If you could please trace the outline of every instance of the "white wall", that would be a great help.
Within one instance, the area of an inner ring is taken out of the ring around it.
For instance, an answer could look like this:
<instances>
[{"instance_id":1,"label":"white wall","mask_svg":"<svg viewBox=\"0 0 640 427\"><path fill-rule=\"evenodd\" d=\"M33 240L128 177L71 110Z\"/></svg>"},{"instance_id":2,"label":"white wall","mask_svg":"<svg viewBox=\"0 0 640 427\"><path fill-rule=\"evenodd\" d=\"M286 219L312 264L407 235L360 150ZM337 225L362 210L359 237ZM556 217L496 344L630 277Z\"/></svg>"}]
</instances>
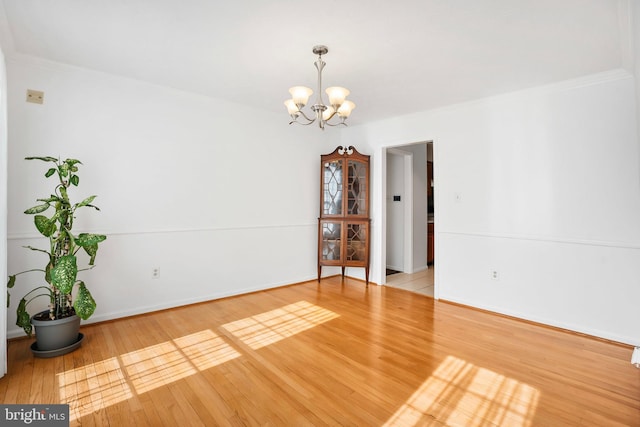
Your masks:
<instances>
[{"instance_id":1,"label":"white wall","mask_svg":"<svg viewBox=\"0 0 640 427\"><path fill-rule=\"evenodd\" d=\"M5 58L2 48L0 48L0 277L4 281L7 276L7 242L6 238L7 234L7 92ZM0 293L0 377L4 376L7 370L6 349L7 318L6 315L6 294L3 289Z\"/></svg>"},{"instance_id":2,"label":"white wall","mask_svg":"<svg viewBox=\"0 0 640 427\"><path fill-rule=\"evenodd\" d=\"M420 143L401 147L402 149L412 153L413 165L413 198L412 202L413 240L412 244L413 250L413 272L423 271L428 268L427 263L427 225L428 207L427 184L427 147L426 143Z\"/></svg>"},{"instance_id":3,"label":"white wall","mask_svg":"<svg viewBox=\"0 0 640 427\"><path fill-rule=\"evenodd\" d=\"M436 297L636 345L640 342L640 285L640 174L633 76L621 69L572 81L349 128L343 131L343 144L367 141L362 151L372 153L373 254L372 281L379 281L382 273L379 256L383 242L382 229L376 219L382 216L381 182L384 163L381 153L387 147L428 140L434 140L435 171L436 243ZM499 271L499 280L490 279L491 270Z\"/></svg>"},{"instance_id":4,"label":"white wall","mask_svg":"<svg viewBox=\"0 0 640 427\"><path fill-rule=\"evenodd\" d=\"M404 159L402 155L396 152L387 151L386 200L386 237L386 267L399 271L404 271L404 257L410 255L404 253L404 246L405 229L404 231L405 206L407 199L410 195L405 194L404 185ZM400 196L400 201L393 201L393 196Z\"/></svg>"},{"instance_id":5,"label":"white wall","mask_svg":"<svg viewBox=\"0 0 640 427\"><path fill-rule=\"evenodd\" d=\"M640 1L636 0L632 0L630 3L630 28L631 38L630 42L631 48L632 65L631 67L635 77L636 114L639 139L639 145L640 143ZM640 163L640 156L638 159Z\"/></svg>"},{"instance_id":6,"label":"white wall","mask_svg":"<svg viewBox=\"0 0 640 427\"><path fill-rule=\"evenodd\" d=\"M103 232L109 236L99 251L95 270L82 273L99 305L91 322L302 281L316 278L319 154L334 151L339 133L289 125L285 109L278 115L222 101L131 80L12 54L7 62L9 87L8 270L15 272L41 265L42 258L21 246L43 244L32 226L32 218L21 213L51 191L50 184L43 176L46 164L22 160L26 156L54 156L79 158L84 164L80 170L80 185L73 193L79 198L94 194L101 213L88 210L75 223L79 231ZM44 105L25 103L26 89L44 90ZM37 283L35 279L21 282L14 293L20 294ZM15 306L9 310L9 326L15 323ZM151 269L160 267L160 278L151 279ZM13 325L8 336L22 335Z\"/></svg>"}]
</instances>

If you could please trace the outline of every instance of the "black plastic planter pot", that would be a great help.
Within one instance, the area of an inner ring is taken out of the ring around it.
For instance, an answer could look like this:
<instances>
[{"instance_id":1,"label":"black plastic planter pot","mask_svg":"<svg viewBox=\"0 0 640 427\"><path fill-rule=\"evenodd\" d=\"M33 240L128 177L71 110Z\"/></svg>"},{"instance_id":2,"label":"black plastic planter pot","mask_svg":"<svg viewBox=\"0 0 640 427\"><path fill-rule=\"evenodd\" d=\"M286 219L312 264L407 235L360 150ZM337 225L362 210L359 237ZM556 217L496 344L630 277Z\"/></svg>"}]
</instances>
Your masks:
<instances>
[{"instance_id":1,"label":"black plastic planter pot","mask_svg":"<svg viewBox=\"0 0 640 427\"><path fill-rule=\"evenodd\" d=\"M51 320L36 320L36 315L31 318L31 322L35 329L36 341L31 347L32 352L37 356L44 357L50 357L68 353L79 347L83 337L79 332L80 324L81 319L76 315L61 319Z\"/></svg>"}]
</instances>

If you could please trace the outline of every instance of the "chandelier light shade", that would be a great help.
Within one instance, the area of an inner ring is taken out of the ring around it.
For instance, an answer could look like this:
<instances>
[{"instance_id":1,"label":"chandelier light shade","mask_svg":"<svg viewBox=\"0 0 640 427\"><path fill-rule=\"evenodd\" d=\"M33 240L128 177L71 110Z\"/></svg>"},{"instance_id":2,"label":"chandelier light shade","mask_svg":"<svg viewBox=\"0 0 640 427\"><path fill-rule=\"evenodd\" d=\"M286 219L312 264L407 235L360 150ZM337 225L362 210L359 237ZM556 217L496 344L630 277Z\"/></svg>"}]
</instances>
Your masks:
<instances>
[{"instance_id":1,"label":"chandelier light shade","mask_svg":"<svg viewBox=\"0 0 640 427\"><path fill-rule=\"evenodd\" d=\"M290 88L291 99L286 100L284 103L292 120L289 124L297 123L304 125L309 125L317 122L320 128L324 130L325 125L329 126L346 125L345 120L348 118L355 106L353 102L345 99L351 93L348 89L336 86L327 88L325 91L329 99L329 104L325 106L322 96L322 71L326 63L322 60L322 56L328 53L328 47L321 45L313 47L313 53L319 56L314 63L317 70L318 81L316 98L315 102L310 108L313 113L312 117L307 116L302 109L306 106L310 98L313 93L312 89L302 86L295 86Z\"/></svg>"}]
</instances>

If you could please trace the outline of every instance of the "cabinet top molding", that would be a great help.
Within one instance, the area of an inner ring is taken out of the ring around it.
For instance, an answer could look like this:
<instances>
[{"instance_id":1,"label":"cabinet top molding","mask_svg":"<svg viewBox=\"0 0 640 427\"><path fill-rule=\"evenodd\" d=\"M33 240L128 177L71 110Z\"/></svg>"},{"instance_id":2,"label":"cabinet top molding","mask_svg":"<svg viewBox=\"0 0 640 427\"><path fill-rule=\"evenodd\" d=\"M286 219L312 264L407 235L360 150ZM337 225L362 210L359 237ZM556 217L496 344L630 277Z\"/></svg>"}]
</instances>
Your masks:
<instances>
[{"instance_id":1,"label":"cabinet top molding","mask_svg":"<svg viewBox=\"0 0 640 427\"><path fill-rule=\"evenodd\" d=\"M367 155L364 155L358 152L354 146L345 147L343 146L338 146L333 152L328 154L322 155L323 158L333 156L337 156L348 157L362 160L366 160L371 156Z\"/></svg>"}]
</instances>

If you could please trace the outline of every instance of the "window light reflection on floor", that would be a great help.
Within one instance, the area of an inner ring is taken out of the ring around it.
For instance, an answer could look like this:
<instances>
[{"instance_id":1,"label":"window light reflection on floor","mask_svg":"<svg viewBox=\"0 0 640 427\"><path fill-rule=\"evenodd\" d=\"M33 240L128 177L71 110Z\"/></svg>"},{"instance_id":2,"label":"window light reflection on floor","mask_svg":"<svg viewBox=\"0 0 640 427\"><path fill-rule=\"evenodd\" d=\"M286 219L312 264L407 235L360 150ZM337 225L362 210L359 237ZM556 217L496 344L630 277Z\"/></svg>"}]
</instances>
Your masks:
<instances>
[{"instance_id":1,"label":"window light reflection on floor","mask_svg":"<svg viewBox=\"0 0 640 427\"><path fill-rule=\"evenodd\" d=\"M221 326L255 350L274 343L309 329L338 317L339 315L331 311L305 301L301 301L269 311L226 324Z\"/></svg>"},{"instance_id":2,"label":"window light reflection on floor","mask_svg":"<svg viewBox=\"0 0 640 427\"><path fill-rule=\"evenodd\" d=\"M215 334L210 330L205 330L200 332L175 339L174 342L200 372L241 356L240 353L232 347L221 337Z\"/></svg>"},{"instance_id":3,"label":"window light reflection on floor","mask_svg":"<svg viewBox=\"0 0 640 427\"><path fill-rule=\"evenodd\" d=\"M101 361L65 371L57 375L59 389L60 403L70 404L70 419L74 420L167 384L174 382L241 356L224 338L209 330L205 330L150 346ZM301 301L280 308L221 326L255 350L314 327L337 317L336 313L305 301Z\"/></svg>"},{"instance_id":4,"label":"window light reflection on floor","mask_svg":"<svg viewBox=\"0 0 640 427\"><path fill-rule=\"evenodd\" d=\"M121 361L126 372L137 393L139 394L173 382L196 373L196 369L190 362L188 358L180 351L178 347L171 342L166 342L156 345L147 347L137 351L121 355Z\"/></svg>"},{"instance_id":5,"label":"window light reflection on floor","mask_svg":"<svg viewBox=\"0 0 640 427\"><path fill-rule=\"evenodd\" d=\"M70 405L70 419L78 419L85 415L129 399L133 396L130 386L125 377L117 358L113 357L102 361L89 364L79 368L68 370L57 375L59 389L60 403L66 403Z\"/></svg>"},{"instance_id":6,"label":"window light reflection on floor","mask_svg":"<svg viewBox=\"0 0 640 427\"><path fill-rule=\"evenodd\" d=\"M446 425L474 426L487 425L531 426L540 395L538 390L526 384L484 368L479 367L453 356L448 356L436 370L387 422L384 426L411 426L422 425L426 420L437 421Z\"/></svg>"},{"instance_id":7,"label":"window light reflection on floor","mask_svg":"<svg viewBox=\"0 0 640 427\"><path fill-rule=\"evenodd\" d=\"M222 338L210 330L205 330L199 332L87 365L79 368L68 370L57 375L59 387L60 403L70 404L70 419L78 419L88 414L129 399L135 394L141 394L158 387L181 379L238 357L241 355Z\"/></svg>"}]
</instances>

